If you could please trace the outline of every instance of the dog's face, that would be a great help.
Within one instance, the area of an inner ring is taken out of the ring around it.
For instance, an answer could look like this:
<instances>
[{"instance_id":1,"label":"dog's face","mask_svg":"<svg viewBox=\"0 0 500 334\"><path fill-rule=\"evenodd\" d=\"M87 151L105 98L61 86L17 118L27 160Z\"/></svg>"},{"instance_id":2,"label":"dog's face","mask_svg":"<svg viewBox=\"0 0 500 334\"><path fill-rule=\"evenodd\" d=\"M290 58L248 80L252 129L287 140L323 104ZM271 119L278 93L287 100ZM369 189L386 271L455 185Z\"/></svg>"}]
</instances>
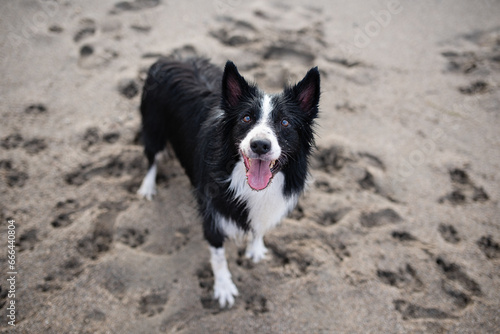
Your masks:
<instances>
[{"instance_id":1,"label":"dog's face","mask_svg":"<svg viewBox=\"0 0 500 334\"><path fill-rule=\"evenodd\" d=\"M251 188L258 191L266 188L278 172L299 160L297 156L308 155L314 142L313 133L313 121L317 116L320 91L320 80L318 68L311 69L304 78L295 86L285 88L281 94L267 95L263 93L254 85L248 84L232 62L228 62L225 67L222 84L222 107L227 117L233 140L245 164L248 183Z\"/></svg>"}]
</instances>

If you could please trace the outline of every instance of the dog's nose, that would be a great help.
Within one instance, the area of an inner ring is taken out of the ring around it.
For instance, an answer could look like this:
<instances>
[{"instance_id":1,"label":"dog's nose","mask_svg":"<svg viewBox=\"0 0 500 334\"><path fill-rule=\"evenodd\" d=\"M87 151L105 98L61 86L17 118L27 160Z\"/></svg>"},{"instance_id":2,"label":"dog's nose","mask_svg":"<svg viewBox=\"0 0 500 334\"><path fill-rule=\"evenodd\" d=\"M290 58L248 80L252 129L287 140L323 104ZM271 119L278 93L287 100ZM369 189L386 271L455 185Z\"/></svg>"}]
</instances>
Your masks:
<instances>
[{"instance_id":1,"label":"dog's nose","mask_svg":"<svg viewBox=\"0 0 500 334\"><path fill-rule=\"evenodd\" d=\"M262 155L268 153L271 149L271 143L269 140L265 139L255 139L257 140L252 140L250 144L251 150L255 153L259 155Z\"/></svg>"}]
</instances>

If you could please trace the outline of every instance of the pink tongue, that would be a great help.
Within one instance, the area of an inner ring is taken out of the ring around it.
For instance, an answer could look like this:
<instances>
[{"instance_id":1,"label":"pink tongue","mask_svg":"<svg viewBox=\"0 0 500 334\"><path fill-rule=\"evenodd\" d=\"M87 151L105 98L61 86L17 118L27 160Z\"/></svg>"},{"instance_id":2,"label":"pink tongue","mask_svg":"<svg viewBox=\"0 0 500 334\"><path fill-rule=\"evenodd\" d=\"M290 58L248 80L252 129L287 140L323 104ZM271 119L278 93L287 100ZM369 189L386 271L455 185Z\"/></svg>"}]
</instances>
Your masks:
<instances>
[{"instance_id":1,"label":"pink tongue","mask_svg":"<svg viewBox=\"0 0 500 334\"><path fill-rule=\"evenodd\" d=\"M271 161L265 161L257 159L252 159L251 166L247 173L248 180L249 186L255 190L261 190L267 187L272 175L270 168Z\"/></svg>"}]
</instances>

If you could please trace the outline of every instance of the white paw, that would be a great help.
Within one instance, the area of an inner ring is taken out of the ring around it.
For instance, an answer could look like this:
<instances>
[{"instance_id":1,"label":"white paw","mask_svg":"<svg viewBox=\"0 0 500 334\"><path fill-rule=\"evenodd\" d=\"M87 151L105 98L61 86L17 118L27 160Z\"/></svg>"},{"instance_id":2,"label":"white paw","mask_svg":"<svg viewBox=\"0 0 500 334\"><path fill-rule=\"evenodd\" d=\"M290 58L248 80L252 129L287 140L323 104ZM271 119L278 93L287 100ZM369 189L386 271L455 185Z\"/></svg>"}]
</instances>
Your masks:
<instances>
[{"instance_id":1,"label":"white paw","mask_svg":"<svg viewBox=\"0 0 500 334\"><path fill-rule=\"evenodd\" d=\"M214 286L214 299L218 299L221 308L227 307L232 307L236 298L233 297L238 296L238 291L236 287L230 278L222 278L215 281Z\"/></svg>"},{"instance_id":2,"label":"white paw","mask_svg":"<svg viewBox=\"0 0 500 334\"><path fill-rule=\"evenodd\" d=\"M256 263L260 262L261 260L266 259L266 255L268 252L267 248L265 247L263 242L261 241L255 241L257 242L252 242L247 248L245 255L247 258L252 259L253 262Z\"/></svg>"},{"instance_id":3,"label":"white paw","mask_svg":"<svg viewBox=\"0 0 500 334\"><path fill-rule=\"evenodd\" d=\"M137 195L138 193L139 197L144 198L151 201L156 193L156 189L155 185L148 184L145 182L143 182L143 183L137 192Z\"/></svg>"},{"instance_id":4,"label":"white paw","mask_svg":"<svg viewBox=\"0 0 500 334\"><path fill-rule=\"evenodd\" d=\"M145 198L148 200L152 200L153 196L156 195L156 182L155 182L157 170L156 164L153 164L145 176L137 193L140 197Z\"/></svg>"}]
</instances>

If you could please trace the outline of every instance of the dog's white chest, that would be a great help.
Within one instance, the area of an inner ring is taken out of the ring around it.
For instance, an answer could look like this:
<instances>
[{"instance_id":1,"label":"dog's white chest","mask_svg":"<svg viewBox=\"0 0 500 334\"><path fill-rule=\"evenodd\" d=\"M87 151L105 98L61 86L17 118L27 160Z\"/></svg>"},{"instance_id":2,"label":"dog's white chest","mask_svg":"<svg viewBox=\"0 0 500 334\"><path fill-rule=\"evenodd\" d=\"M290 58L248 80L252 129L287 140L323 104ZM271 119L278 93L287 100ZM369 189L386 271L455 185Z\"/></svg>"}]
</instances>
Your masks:
<instances>
[{"instance_id":1,"label":"dog's white chest","mask_svg":"<svg viewBox=\"0 0 500 334\"><path fill-rule=\"evenodd\" d=\"M287 197L283 195L284 177L283 172L278 172L266 189L260 191L256 191L250 188L246 180L246 168L241 160L235 167L231 175L231 180L230 187L235 193L238 198L246 202L249 213L249 218L252 229L256 234L262 235L267 231L277 225L285 215L293 209L297 202L298 196L294 195Z\"/></svg>"}]
</instances>

